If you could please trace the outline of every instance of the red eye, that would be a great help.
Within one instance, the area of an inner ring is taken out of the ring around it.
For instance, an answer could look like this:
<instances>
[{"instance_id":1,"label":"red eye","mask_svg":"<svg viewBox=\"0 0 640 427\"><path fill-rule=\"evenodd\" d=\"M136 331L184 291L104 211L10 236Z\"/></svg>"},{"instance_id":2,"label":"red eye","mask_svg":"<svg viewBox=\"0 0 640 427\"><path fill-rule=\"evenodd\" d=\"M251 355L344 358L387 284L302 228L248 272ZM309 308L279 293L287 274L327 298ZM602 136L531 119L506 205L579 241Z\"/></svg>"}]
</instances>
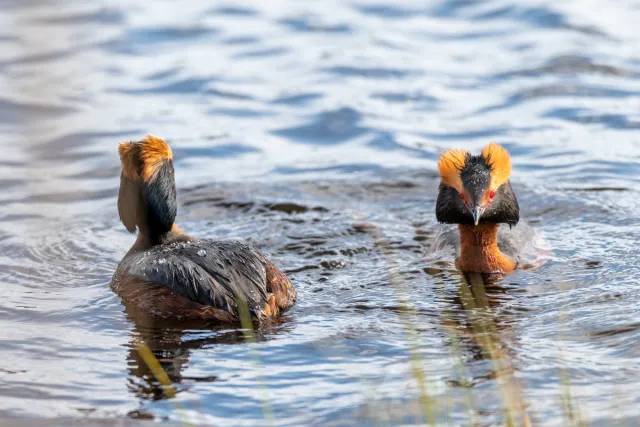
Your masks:
<instances>
[{"instance_id":1,"label":"red eye","mask_svg":"<svg viewBox=\"0 0 640 427\"><path fill-rule=\"evenodd\" d=\"M462 193L461 192L459 196L461 197L459 198L464 200L464 194Z\"/></svg>"},{"instance_id":2,"label":"red eye","mask_svg":"<svg viewBox=\"0 0 640 427\"><path fill-rule=\"evenodd\" d=\"M495 192L494 191L490 191L489 197L492 199L494 198L495 194Z\"/></svg>"}]
</instances>

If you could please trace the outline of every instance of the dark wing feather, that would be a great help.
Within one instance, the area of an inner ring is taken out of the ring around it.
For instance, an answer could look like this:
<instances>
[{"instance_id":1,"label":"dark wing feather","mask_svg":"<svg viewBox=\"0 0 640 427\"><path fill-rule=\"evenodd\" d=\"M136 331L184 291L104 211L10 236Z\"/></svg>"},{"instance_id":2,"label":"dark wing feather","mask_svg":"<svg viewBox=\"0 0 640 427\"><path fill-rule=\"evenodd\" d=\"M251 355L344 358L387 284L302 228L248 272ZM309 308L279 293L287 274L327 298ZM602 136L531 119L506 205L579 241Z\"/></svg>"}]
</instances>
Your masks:
<instances>
[{"instance_id":1,"label":"dark wing feather","mask_svg":"<svg viewBox=\"0 0 640 427\"><path fill-rule=\"evenodd\" d=\"M250 247L237 242L194 241L155 246L149 250L129 255L122 262L118 269L126 273L154 283L167 286L175 292L201 304L220 308L239 317L237 299L245 300L252 316L258 317L268 299L265 265L265 259L261 254Z\"/></svg>"}]
</instances>

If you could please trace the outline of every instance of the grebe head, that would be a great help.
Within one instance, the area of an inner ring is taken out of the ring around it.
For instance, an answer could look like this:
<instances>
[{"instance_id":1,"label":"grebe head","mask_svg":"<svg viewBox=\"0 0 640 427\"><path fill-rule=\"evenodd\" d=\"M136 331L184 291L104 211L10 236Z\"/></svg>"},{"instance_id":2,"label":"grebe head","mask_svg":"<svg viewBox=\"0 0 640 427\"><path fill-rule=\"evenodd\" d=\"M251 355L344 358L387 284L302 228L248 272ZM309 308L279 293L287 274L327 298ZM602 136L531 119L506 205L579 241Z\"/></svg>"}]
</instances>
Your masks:
<instances>
[{"instance_id":1,"label":"grebe head","mask_svg":"<svg viewBox=\"0 0 640 427\"><path fill-rule=\"evenodd\" d=\"M175 180L171 149L163 140L149 134L145 139L135 142L126 142L119 144L118 149L122 166L121 181L118 200L118 208L120 217L127 230L132 233L137 229L154 244L165 234L171 230L175 219L177 209Z\"/></svg>"},{"instance_id":2,"label":"grebe head","mask_svg":"<svg viewBox=\"0 0 640 427\"><path fill-rule=\"evenodd\" d=\"M482 151L480 155L473 155L465 150L450 149L442 155L437 163L441 180L436 206L436 214L438 222L462 224L497 223L517 224L519 220L519 206L509 181L511 166L510 156L506 149L496 143L489 143Z\"/></svg>"}]
</instances>

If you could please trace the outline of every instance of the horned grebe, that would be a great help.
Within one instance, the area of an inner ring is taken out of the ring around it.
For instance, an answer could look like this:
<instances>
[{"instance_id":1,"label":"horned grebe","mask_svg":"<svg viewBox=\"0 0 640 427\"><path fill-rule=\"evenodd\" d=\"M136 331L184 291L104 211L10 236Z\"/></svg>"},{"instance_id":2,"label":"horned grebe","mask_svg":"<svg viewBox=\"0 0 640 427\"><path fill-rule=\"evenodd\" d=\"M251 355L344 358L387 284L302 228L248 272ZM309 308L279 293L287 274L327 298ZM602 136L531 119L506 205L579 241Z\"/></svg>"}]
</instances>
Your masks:
<instances>
[{"instance_id":1,"label":"horned grebe","mask_svg":"<svg viewBox=\"0 0 640 427\"><path fill-rule=\"evenodd\" d=\"M510 184L511 162L508 151L498 144L492 143L484 147L480 155L473 155L465 150L448 150L439 159L438 168L441 179L436 206L436 216L439 223L458 224L459 236L450 228L443 231L436 240L436 245L444 243L454 246L458 255L456 266L463 272L488 273L507 273L519 268L533 267L544 261L539 255L549 252L549 248L533 228L519 221L519 204Z\"/></svg>"},{"instance_id":2,"label":"horned grebe","mask_svg":"<svg viewBox=\"0 0 640 427\"><path fill-rule=\"evenodd\" d=\"M121 143L118 148L122 167L118 204L120 218L129 232L138 231L137 239L118 266L111 284L112 289L120 296L127 307L151 316L231 322L239 321L243 305L247 307L252 319L260 321L278 316L281 311L293 305L296 299L296 291L286 275L260 253L248 246L238 242L201 240L187 235L174 224L177 209L172 150L162 139L150 135L141 141Z\"/></svg>"}]
</instances>

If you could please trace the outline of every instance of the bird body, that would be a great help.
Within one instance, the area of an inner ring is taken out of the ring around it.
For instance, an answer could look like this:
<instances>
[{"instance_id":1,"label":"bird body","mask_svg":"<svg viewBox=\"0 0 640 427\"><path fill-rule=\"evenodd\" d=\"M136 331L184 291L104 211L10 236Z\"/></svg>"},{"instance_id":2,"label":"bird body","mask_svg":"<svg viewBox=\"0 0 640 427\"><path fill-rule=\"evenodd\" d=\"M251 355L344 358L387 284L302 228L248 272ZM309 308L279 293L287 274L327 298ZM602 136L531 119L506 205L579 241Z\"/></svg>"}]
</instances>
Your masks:
<instances>
[{"instance_id":1,"label":"bird body","mask_svg":"<svg viewBox=\"0 0 640 427\"><path fill-rule=\"evenodd\" d=\"M254 320L262 321L276 316L295 302L296 292L286 275L257 250L238 242L199 240L183 232L173 223L176 215L175 185L171 150L165 142L149 135L145 140L121 144L119 149L123 168L118 204L121 220L130 232L138 231L138 238L118 266L113 278L111 286L128 308L148 315L229 322L239 321L245 310Z\"/></svg>"}]
</instances>

